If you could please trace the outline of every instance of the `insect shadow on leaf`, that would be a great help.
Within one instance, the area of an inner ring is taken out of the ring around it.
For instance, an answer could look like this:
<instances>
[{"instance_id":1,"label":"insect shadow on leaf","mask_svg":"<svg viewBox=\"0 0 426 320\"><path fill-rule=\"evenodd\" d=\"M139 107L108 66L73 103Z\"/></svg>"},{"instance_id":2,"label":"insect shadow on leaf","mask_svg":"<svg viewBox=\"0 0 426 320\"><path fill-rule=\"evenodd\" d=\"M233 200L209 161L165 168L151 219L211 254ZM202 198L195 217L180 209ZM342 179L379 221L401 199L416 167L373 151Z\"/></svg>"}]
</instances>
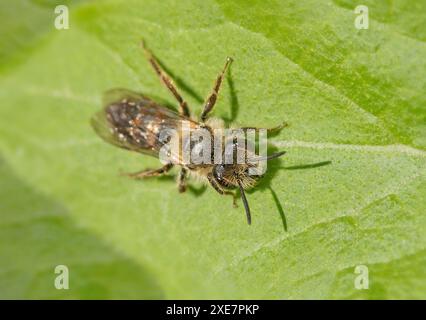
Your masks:
<instances>
[{"instance_id":1,"label":"insect shadow on leaf","mask_svg":"<svg viewBox=\"0 0 426 320\"><path fill-rule=\"evenodd\" d=\"M217 130L224 130L223 125L216 120L210 117L219 95L221 85L226 77L229 67L233 61L232 57L227 56L221 71L217 75L213 87L205 100L200 116L195 121L191 116L191 109L174 82L175 81L198 100L203 100L181 79L170 75L146 46L143 40L140 45L158 78L174 97L179 105L178 112L174 111L145 95L129 90L117 88L108 90L105 94L103 108L92 117L91 123L96 133L107 142L118 147L158 158L162 158L164 149L172 138L183 146L187 146L189 153L204 146L204 140L190 141L182 129L187 126L191 129L199 132L207 130L210 134ZM208 161L203 163L185 161L184 154L171 149L167 151L168 160L160 167L155 169L147 169L122 174L134 179L142 179L166 175L174 166L180 166L180 171L177 176L178 190L181 193L188 189L187 180L189 176L194 176L206 182L220 195L232 196L235 205L238 193L244 206L248 225L251 225L251 214L245 191L254 187L263 174L252 174L252 169L257 169L262 166L261 162L276 159L285 154L285 151L259 156L244 143L239 142L237 138L231 136L225 141L221 139L220 151L222 156L226 155L230 146L233 155L241 151L246 155L243 162L232 161L231 163L221 160L219 164ZM232 128L233 132L238 130L245 134L253 129L256 133L263 129L270 133L278 131L285 127L285 122L271 128L246 127ZM239 108L232 80L230 81L233 104L231 118L235 117ZM196 195L202 193L203 189L191 189ZM164 132L173 132L165 141ZM212 152L208 159L212 160Z\"/></svg>"},{"instance_id":2,"label":"insect shadow on leaf","mask_svg":"<svg viewBox=\"0 0 426 320\"><path fill-rule=\"evenodd\" d=\"M282 167L282 169L289 170L295 170L306 169L310 169L324 166L329 165L333 162L331 161L323 161L321 162L309 164L299 165L292 166Z\"/></svg>"},{"instance_id":3,"label":"insect shadow on leaf","mask_svg":"<svg viewBox=\"0 0 426 320\"><path fill-rule=\"evenodd\" d=\"M278 158L274 161L268 162L267 170L262 180L260 180L257 186L256 190L254 189L247 191L250 194L258 190L263 190L268 189L271 193L273 199L281 218L284 230L287 231L287 221L285 216L284 211L277 195L271 186L271 182L279 170L282 169L281 164L283 160L280 158ZM268 146L268 154L272 154L277 152L277 148L273 146Z\"/></svg>"},{"instance_id":4,"label":"insect shadow on leaf","mask_svg":"<svg viewBox=\"0 0 426 320\"><path fill-rule=\"evenodd\" d=\"M188 94L200 104L204 102L204 98L195 91L195 89L184 80L173 72L157 57L156 58L158 63L164 70L167 74L171 76L175 82L178 87Z\"/></svg>"},{"instance_id":5,"label":"insect shadow on leaf","mask_svg":"<svg viewBox=\"0 0 426 320\"><path fill-rule=\"evenodd\" d=\"M236 120L240 107L238 97L235 88L235 86L232 74L232 64L229 68L229 69L227 77L227 81L229 89L230 111L230 116L228 117L223 117L223 119L228 127L232 124L232 122Z\"/></svg>"},{"instance_id":6,"label":"insect shadow on leaf","mask_svg":"<svg viewBox=\"0 0 426 320\"><path fill-rule=\"evenodd\" d=\"M196 197L198 197L204 194L204 193L207 189L207 185L205 185L195 186L191 184L187 186L187 190L193 195ZM164 181L168 183L171 181L177 180L175 179L177 178L171 175L163 175L156 178L160 181Z\"/></svg>"},{"instance_id":7,"label":"insect shadow on leaf","mask_svg":"<svg viewBox=\"0 0 426 320\"><path fill-rule=\"evenodd\" d=\"M276 206L281 218L284 231L288 231L288 226L287 221L284 210L279 200L278 196L271 186L271 182L276 174L280 170L299 170L312 169L332 164L332 161L323 161L315 163L304 164L291 166L282 166L282 161L284 161L280 158L272 162L268 162L268 169L265 175L256 188L260 190L268 189L271 193L274 202ZM276 152L278 149L272 146L268 148L268 154ZM257 191L255 190L251 190L247 192L250 193Z\"/></svg>"}]
</instances>

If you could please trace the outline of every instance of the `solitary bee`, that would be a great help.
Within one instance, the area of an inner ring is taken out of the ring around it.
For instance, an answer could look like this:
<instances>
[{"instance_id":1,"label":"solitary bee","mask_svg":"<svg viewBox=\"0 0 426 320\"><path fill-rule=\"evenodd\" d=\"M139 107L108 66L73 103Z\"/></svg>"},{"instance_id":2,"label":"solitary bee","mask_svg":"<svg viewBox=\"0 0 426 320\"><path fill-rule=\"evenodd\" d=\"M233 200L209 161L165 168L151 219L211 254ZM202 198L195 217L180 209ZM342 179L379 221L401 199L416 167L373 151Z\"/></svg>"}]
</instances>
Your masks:
<instances>
[{"instance_id":1,"label":"solitary bee","mask_svg":"<svg viewBox=\"0 0 426 320\"><path fill-rule=\"evenodd\" d=\"M124 89L113 89L106 92L104 98L104 108L93 117L91 121L93 128L101 138L112 144L125 149L153 156L158 158L161 150L170 140L166 141L160 137L163 131L173 129L177 133L175 137L182 142L181 135L183 124L189 124L190 130L207 130L212 133L214 129L223 129L223 122L219 119L209 118L209 115L216 103L220 88L227 70L232 62L232 58L228 57L222 71L217 78L211 93L207 98L199 122L192 119L188 105L181 95L168 74L162 68L154 56L146 47L142 40L142 47L150 64L162 82L173 95L179 104L179 112L174 111L158 103L146 96ZM280 152L261 157L257 156L243 144L233 139L224 141L220 151L225 153L225 146L230 144L233 151L243 151L246 161L242 163L228 163L224 161L217 163L202 163L186 162L182 160L182 154L178 153L169 154L170 160L159 169L151 169L125 174L132 178L141 179L165 174L175 165L179 165L178 186L179 192L184 192L186 188L186 180L189 173L207 182L221 195L232 195L235 203L236 195L235 189L239 189L249 225L251 224L251 214L244 190L253 187L262 175L249 174L249 169L258 166L261 161L265 161L282 156L286 152ZM197 142L186 145L190 152L200 147ZM265 130L268 132L281 130L285 124ZM237 129L244 131L261 129L252 127L246 127Z\"/></svg>"}]
</instances>

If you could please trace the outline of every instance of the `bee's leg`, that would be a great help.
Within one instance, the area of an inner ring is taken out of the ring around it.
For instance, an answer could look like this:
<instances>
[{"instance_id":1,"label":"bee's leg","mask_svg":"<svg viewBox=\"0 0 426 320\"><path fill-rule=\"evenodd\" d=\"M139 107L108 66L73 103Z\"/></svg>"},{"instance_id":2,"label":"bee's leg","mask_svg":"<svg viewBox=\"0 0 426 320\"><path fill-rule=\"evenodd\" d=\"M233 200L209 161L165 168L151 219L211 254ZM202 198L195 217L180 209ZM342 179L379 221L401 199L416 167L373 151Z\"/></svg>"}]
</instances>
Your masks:
<instances>
[{"instance_id":1,"label":"bee's leg","mask_svg":"<svg viewBox=\"0 0 426 320\"><path fill-rule=\"evenodd\" d=\"M189 108L187 102L183 99L169 75L163 70L158 62L149 49L146 48L144 41L142 41L142 46L147 56L148 60L154 69L157 74L179 103L180 110L180 114L189 118L190 114Z\"/></svg>"},{"instance_id":2,"label":"bee's leg","mask_svg":"<svg viewBox=\"0 0 426 320\"><path fill-rule=\"evenodd\" d=\"M256 130L257 133L260 129L264 129L267 130L268 133L276 133L282 130L283 128L288 126L289 125L285 122L283 122L283 123L275 127L270 128L266 128L248 127L243 127L238 129L242 129L243 131L252 130Z\"/></svg>"},{"instance_id":3,"label":"bee's leg","mask_svg":"<svg viewBox=\"0 0 426 320\"><path fill-rule=\"evenodd\" d=\"M124 175L128 176L135 179L141 179L149 177L154 177L162 175L168 172L173 166L173 164L169 163L158 169L148 169L132 173L124 173Z\"/></svg>"},{"instance_id":4,"label":"bee's leg","mask_svg":"<svg viewBox=\"0 0 426 320\"><path fill-rule=\"evenodd\" d=\"M233 61L231 57L227 57L225 65L222 71L217 78L212 92L209 97L208 97L204 106L204 108L200 117L202 123L207 119L209 113L213 108L216 102L219 91L225 74L229 66L232 62Z\"/></svg>"},{"instance_id":5,"label":"bee's leg","mask_svg":"<svg viewBox=\"0 0 426 320\"><path fill-rule=\"evenodd\" d=\"M224 195L231 195L233 198L233 204L234 208L236 208L238 207L236 201L237 197L236 193L222 189L218 183L217 183L212 174L208 174L207 177L210 184L219 194Z\"/></svg>"},{"instance_id":6,"label":"bee's leg","mask_svg":"<svg viewBox=\"0 0 426 320\"><path fill-rule=\"evenodd\" d=\"M178 189L180 193L182 193L186 191L186 183L187 169L183 168L181 168L178 178Z\"/></svg>"}]
</instances>

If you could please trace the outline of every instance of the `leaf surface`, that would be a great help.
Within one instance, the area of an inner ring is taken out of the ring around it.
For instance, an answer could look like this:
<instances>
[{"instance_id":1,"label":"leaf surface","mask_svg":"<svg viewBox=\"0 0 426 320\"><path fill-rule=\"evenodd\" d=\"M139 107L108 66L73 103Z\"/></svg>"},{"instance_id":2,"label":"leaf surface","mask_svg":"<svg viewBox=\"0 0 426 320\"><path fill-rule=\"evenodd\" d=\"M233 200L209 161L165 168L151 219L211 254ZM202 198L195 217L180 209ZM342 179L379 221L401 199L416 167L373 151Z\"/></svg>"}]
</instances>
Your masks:
<instances>
[{"instance_id":1,"label":"leaf surface","mask_svg":"<svg viewBox=\"0 0 426 320\"><path fill-rule=\"evenodd\" d=\"M2 298L272 298L425 298L426 184L426 61L424 1L393 1L391 7L364 0L370 8L370 29L358 31L354 26L355 0L323 1L162 1L146 0L142 1L81 1L70 6L70 30L56 30L53 26L55 1L18 1L0 6L1 18L23 11L21 20L8 19L0 28L0 58L0 238L0 292ZM231 199L222 198L211 189L179 195L173 178L132 181L117 174L161 165L157 160L108 146L97 137L88 123L91 116L101 108L101 94L110 88L123 87L176 103L154 74L139 47L142 36L175 80L196 116L200 113L203 101L228 55L235 60L213 114L246 126L272 127L284 121L291 125L269 141L277 148L287 150L285 158L270 163L267 178L248 195L253 217L253 226L246 225L242 204L233 210ZM70 274L70 290L55 290L55 265L68 265ZM355 290L355 266L366 265L369 269L369 290ZM282 204L282 216L274 198Z\"/></svg>"}]
</instances>

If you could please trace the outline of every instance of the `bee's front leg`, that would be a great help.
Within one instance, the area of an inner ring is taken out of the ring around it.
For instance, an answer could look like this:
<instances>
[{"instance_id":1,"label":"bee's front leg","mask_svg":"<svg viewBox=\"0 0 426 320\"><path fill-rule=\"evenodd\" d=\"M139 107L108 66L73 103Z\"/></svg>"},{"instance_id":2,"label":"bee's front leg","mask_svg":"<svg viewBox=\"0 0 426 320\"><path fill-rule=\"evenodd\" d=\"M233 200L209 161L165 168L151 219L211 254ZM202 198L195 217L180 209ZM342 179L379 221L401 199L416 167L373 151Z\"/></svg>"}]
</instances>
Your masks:
<instances>
[{"instance_id":1,"label":"bee's front leg","mask_svg":"<svg viewBox=\"0 0 426 320\"><path fill-rule=\"evenodd\" d=\"M234 208L237 208L238 206L236 201L237 197L237 194L233 192L225 190L223 190L213 177L213 175L212 174L208 174L207 177L210 184L219 194L224 195L231 195L233 198L233 204Z\"/></svg>"},{"instance_id":2,"label":"bee's front leg","mask_svg":"<svg viewBox=\"0 0 426 320\"><path fill-rule=\"evenodd\" d=\"M201 114L200 119L203 124L207 119L208 115L216 104L217 99L222 82L226 72L229 66L232 62L234 60L230 57L227 57L224 67L222 71L217 78L214 85L213 90L206 100L203 110Z\"/></svg>"},{"instance_id":3,"label":"bee's front leg","mask_svg":"<svg viewBox=\"0 0 426 320\"><path fill-rule=\"evenodd\" d=\"M242 129L244 131L250 130L254 130L257 132L261 129L268 130L266 131L270 134L274 134L277 133L283 129L284 128L288 126L289 125L285 122L283 122L283 123L275 127L270 128L266 128L248 127L239 128Z\"/></svg>"},{"instance_id":4,"label":"bee's front leg","mask_svg":"<svg viewBox=\"0 0 426 320\"><path fill-rule=\"evenodd\" d=\"M173 164L169 163L158 169L147 169L140 171L132 173L126 173L122 174L125 175L135 179L141 179L149 177L154 177L162 175L168 172L173 166Z\"/></svg>"},{"instance_id":5,"label":"bee's front leg","mask_svg":"<svg viewBox=\"0 0 426 320\"><path fill-rule=\"evenodd\" d=\"M180 193L182 193L186 191L186 186L187 188L186 181L187 173L187 169L182 167L179 174L178 179L178 189Z\"/></svg>"}]
</instances>

